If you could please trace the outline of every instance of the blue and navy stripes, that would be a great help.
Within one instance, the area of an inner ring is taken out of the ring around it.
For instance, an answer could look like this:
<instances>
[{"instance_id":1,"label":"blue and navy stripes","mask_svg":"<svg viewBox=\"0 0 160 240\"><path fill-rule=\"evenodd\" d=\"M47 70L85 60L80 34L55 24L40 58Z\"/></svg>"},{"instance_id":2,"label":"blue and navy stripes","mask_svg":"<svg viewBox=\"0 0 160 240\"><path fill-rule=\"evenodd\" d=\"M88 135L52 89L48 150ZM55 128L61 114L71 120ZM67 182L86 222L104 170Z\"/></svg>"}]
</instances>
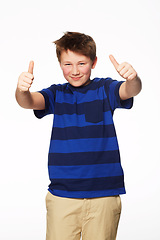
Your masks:
<instances>
[{"instance_id":1,"label":"blue and navy stripes","mask_svg":"<svg viewBox=\"0 0 160 240\"><path fill-rule=\"evenodd\" d=\"M64 84L54 85L39 92L45 97L45 110L35 111L35 115L39 118L49 114L54 114L53 126L51 136L48 158L48 167L50 180L49 191L53 194L64 197L77 198L87 198L108 196L121 194L125 193L123 169L121 168L119 149L113 119L113 113L116 108L132 108L133 100L132 98L125 101L121 101L119 95L119 89L122 82L115 81L110 78L104 79L95 78L90 84L80 87L73 87L68 83Z\"/></svg>"}]
</instances>

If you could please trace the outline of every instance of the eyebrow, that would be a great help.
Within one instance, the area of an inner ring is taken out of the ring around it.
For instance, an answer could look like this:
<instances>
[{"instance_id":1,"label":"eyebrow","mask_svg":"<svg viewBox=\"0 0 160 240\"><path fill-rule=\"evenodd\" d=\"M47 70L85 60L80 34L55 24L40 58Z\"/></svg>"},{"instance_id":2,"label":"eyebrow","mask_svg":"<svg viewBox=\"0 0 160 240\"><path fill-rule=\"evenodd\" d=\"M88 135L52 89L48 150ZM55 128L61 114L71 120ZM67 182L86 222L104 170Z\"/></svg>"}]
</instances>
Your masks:
<instances>
[{"instance_id":1,"label":"eyebrow","mask_svg":"<svg viewBox=\"0 0 160 240\"><path fill-rule=\"evenodd\" d=\"M72 63L72 61L67 60L62 63ZM87 61L83 59L83 60L78 61L77 63L85 62Z\"/></svg>"}]
</instances>

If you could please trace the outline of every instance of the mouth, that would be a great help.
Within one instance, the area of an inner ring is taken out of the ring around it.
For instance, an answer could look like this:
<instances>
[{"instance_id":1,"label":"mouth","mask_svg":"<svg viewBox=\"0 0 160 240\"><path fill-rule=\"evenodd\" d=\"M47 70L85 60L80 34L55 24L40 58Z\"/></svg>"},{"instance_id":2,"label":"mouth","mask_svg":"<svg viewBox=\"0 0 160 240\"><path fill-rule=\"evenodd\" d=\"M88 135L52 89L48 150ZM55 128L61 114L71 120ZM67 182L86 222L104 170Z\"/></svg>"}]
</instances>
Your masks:
<instances>
[{"instance_id":1,"label":"mouth","mask_svg":"<svg viewBox=\"0 0 160 240\"><path fill-rule=\"evenodd\" d=\"M72 80L77 81L81 79L83 77L81 76L79 77L72 77L71 76Z\"/></svg>"}]
</instances>

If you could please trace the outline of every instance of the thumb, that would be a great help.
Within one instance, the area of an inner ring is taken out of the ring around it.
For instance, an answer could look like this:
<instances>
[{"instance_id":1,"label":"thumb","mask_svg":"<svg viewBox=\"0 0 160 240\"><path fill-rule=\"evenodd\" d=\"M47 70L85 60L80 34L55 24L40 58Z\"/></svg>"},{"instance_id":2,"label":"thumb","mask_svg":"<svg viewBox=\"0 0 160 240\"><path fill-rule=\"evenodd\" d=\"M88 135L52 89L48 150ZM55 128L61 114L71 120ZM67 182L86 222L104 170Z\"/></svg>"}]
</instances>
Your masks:
<instances>
[{"instance_id":1,"label":"thumb","mask_svg":"<svg viewBox=\"0 0 160 240\"><path fill-rule=\"evenodd\" d=\"M30 61L28 71L29 73L33 74L34 62L35 61Z\"/></svg>"},{"instance_id":2,"label":"thumb","mask_svg":"<svg viewBox=\"0 0 160 240\"><path fill-rule=\"evenodd\" d=\"M114 66L117 71L119 64L113 56L114 55L109 55L110 60Z\"/></svg>"}]
</instances>

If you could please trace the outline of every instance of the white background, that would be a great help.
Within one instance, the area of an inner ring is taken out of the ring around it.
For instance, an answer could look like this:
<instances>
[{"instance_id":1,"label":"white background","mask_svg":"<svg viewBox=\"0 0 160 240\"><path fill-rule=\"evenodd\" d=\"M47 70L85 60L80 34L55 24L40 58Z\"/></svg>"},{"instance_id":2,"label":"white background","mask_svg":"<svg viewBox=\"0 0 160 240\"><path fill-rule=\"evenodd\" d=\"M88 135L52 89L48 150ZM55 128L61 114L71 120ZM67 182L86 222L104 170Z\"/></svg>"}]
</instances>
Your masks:
<instances>
[{"instance_id":1,"label":"white background","mask_svg":"<svg viewBox=\"0 0 160 240\"><path fill-rule=\"evenodd\" d=\"M28 70L29 61L34 60L35 64L34 73L35 79L31 90L36 91L55 83L65 83L56 56L55 47L52 41L56 40L62 36L65 31L78 31L91 35L97 43L97 49L98 63L92 74L92 77L111 77L120 81L122 79L115 70L109 59L109 54L113 54L119 63L126 61L132 64L137 71L143 82L143 91L134 99L134 107L130 110L116 110L114 117L121 152L122 164L125 174L125 179L127 194L121 197L123 208L117 238L119 240L160 240L159 226L160 202L160 153L159 140L160 130L159 126L160 118L160 96L159 92L160 70L160 63L159 59L160 53L160 0L136 0L132 1L126 0L99 1L87 0L76 1L76 0L47 1L21 0L8 0L0 2L0 133L0 221L0 240L45 240L46 219L45 198L49 182L47 166L47 158L52 122L52 115L38 121L34 116L32 110L26 110L19 107L15 99L15 90L20 73Z\"/></svg>"}]
</instances>

